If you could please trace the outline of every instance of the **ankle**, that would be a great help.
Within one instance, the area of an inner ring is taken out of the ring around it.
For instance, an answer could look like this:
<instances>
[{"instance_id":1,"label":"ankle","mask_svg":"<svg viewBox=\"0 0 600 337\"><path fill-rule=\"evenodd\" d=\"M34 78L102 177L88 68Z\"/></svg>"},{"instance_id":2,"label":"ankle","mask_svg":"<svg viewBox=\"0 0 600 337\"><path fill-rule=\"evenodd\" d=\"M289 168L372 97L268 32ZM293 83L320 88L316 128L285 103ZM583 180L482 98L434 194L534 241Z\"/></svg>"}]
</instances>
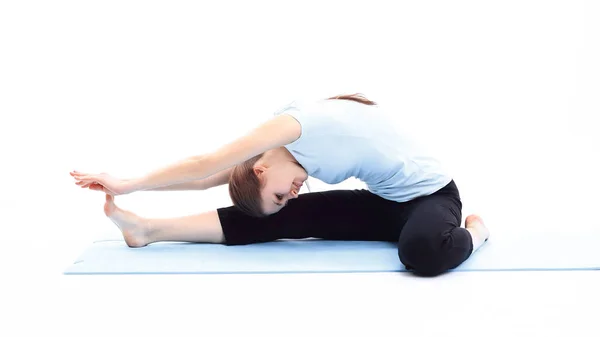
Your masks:
<instances>
[{"instance_id":1,"label":"ankle","mask_svg":"<svg viewBox=\"0 0 600 337\"><path fill-rule=\"evenodd\" d=\"M127 228L122 229L122 233L126 242L128 246L134 248L143 247L151 243L148 234L148 220L135 215L135 219L131 219L134 226Z\"/></svg>"},{"instance_id":2,"label":"ankle","mask_svg":"<svg viewBox=\"0 0 600 337\"><path fill-rule=\"evenodd\" d=\"M483 236L476 228L470 227L465 229L470 233L472 241L473 246L472 253L476 251L482 246L486 239Z\"/></svg>"},{"instance_id":3,"label":"ankle","mask_svg":"<svg viewBox=\"0 0 600 337\"><path fill-rule=\"evenodd\" d=\"M144 241L145 245L153 242L153 239L152 241L154 231L152 230L153 226L152 219L139 217L138 221L138 225L137 227L139 238Z\"/></svg>"}]
</instances>

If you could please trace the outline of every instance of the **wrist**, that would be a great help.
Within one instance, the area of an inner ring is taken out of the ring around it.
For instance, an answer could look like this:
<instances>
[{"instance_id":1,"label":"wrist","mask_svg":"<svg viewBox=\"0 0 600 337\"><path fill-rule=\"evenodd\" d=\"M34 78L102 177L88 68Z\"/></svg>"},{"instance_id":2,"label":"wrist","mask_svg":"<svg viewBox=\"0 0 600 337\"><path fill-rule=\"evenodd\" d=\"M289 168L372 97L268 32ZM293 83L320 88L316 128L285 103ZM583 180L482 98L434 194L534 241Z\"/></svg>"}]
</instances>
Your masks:
<instances>
[{"instance_id":1,"label":"wrist","mask_svg":"<svg viewBox=\"0 0 600 337\"><path fill-rule=\"evenodd\" d=\"M125 186L126 194L127 194L139 191L143 189L143 185L141 180L139 179L127 179L129 180L125 180Z\"/></svg>"}]
</instances>

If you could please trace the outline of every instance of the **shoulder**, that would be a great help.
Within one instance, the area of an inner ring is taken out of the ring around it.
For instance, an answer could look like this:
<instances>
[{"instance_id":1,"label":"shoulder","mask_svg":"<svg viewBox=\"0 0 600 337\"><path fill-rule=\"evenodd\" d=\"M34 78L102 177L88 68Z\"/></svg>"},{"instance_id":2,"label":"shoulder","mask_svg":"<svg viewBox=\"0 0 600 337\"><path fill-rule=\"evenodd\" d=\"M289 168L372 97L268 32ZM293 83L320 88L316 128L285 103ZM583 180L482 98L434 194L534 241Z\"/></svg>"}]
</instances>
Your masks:
<instances>
[{"instance_id":1,"label":"shoulder","mask_svg":"<svg viewBox=\"0 0 600 337\"><path fill-rule=\"evenodd\" d=\"M285 105L277 110L274 114L275 117L281 117L280 122L288 126L288 131L290 130L299 137L303 135L312 133L314 129L320 128L322 126L324 118L326 114L323 108L323 101L316 99L304 99L297 99Z\"/></svg>"},{"instance_id":2,"label":"shoulder","mask_svg":"<svg viewBox=\"0 0 600 337\"><path fill-rule=\"evenodd\" d=\"M265 135L270 136L274 142L274 146L282 146L293 142L301 136L302 132L302 126L299 120L293 114L280 114L273 117L258 127L254 132L256 136Z\"/></svg>"},{"instance_id":3,"label":"shoulder","mask_svg":"<svg viewBox=\"0 0 600 337\"><path fill-rule=\"evenodd\" d=\"M212 174L238 164L274 148L278 148L296 141L301 136L301 126L294 118L288 115L280 115L267 120L244 135L221 147L205 157L205 161L212 169Z\"/></svg>"}]
</instances>

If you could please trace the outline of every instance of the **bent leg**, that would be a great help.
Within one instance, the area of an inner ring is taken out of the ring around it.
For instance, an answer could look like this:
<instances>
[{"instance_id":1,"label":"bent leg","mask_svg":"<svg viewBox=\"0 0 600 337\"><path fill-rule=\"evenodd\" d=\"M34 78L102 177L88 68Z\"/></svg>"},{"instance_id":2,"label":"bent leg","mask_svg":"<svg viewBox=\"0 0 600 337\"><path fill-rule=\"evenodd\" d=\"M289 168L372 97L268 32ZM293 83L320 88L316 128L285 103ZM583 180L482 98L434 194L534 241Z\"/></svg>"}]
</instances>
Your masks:
<instances>
[{"instance_id":1,"label":"bent leg","mask_svg":"<svg viewBox=\"0 0 600 337\"><path fill-rule=\"evenodd\" d=\"M461 204L454 198L444 195L433 195L416 201L411 209L409 217L400 234L398 242L398 256L407 269L412 270L416 273L428 276L435 276L460 265L470 256L473 250L473 238L467 229L460 227L461 219Z\"/></svg>"}]
</instances>

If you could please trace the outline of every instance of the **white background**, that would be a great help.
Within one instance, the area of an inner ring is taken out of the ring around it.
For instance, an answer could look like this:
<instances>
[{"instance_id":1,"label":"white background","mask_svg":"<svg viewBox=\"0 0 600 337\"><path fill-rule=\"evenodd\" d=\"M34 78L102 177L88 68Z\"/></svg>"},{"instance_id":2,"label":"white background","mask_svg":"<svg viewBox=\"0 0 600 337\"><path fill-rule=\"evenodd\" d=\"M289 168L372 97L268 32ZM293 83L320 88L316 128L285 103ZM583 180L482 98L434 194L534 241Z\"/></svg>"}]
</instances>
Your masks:
<instances>
[{"instance_id":1,"label":"white background","mask_svg":"<svg viewBox=\"0 0 600 337\"><path fill-rule=\"evenodd\" d=\"M463 196L464 216L474 212L483 216L492 232L559 231L599 228L598 205L600 141L597 118L600 107L600 6L594 1L264 1L5 1L0 3L0 140L2 148L0 211L0 236L2 335L19 336L29 333L58 333L69 336L124 335L135 333L229 335L363 335L400 334L441 336L510 335L597 335L598 272L452 273L429 280L405 274L325 275L65 276L61 273L95 238L119 233L103 213L104 195L75 186L68 171L105 172L124 178L139 176L183 158L214 150L269 118L276 109L298 97L323 98L345 93L362 93L397 115L397 123L408 124L435 150L453 173ZM116 198L117 205L146 217L180 216L231 205L225 187L203 192L142 192ZM312 190L362 186L352 179L335 187L312 181Z\"/></svg>"}]
</instances>

